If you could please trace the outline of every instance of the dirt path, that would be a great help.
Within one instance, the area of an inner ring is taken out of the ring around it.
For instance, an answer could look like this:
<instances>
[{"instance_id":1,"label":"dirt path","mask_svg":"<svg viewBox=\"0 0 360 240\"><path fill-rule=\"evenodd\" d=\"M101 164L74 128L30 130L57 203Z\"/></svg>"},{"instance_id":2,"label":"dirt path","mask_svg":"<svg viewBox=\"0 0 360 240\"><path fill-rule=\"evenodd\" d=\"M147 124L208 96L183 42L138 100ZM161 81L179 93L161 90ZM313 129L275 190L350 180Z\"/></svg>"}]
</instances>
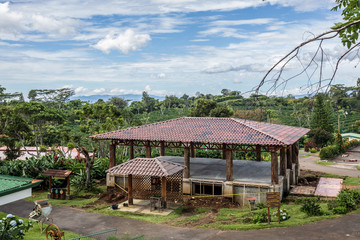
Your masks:
<instances>
[{"instance_id":1,"label":"dirt path","mask_svg":"<svg viewBox=\"0 0 360 240\"><path fill-rule=\"evenodd\" d=\"M346 176L356 177L360 177L360 171L356 169L348 169L343 167L343 164L339 163L332 165L327 166L318 164L315 162L321 159L317 156L310 156L305 158L301 157L299 158L300 166L301 169L328 173ZM358 147L359 149L360 151L360 147Z\"/></svg>"},{"instance_id":2,"label":"dirt path","mask_svg":"<svg viewBox=\"0 0 360 240\"><path fill-rule=\"evenodd\" d=\"M159 240L178 239L214 240L239 239L253 240L274 239L321 239L332 240L347 239L351 240L356 239L360 239L360 213L346 215L340 218L326 220L306 225L287 228L278 228L258 230L242 231L223 231L211 229L198 229L175 227L159 224L153 224L125 218L109 216L86 212L82 210L65 207L54 206L51 216L54 220L54 224L58 225L61 229L83 234L101 231L112 228L117 228L120 235L127 233L133 236L145 235L146 239L154 238ZM24 200L20 200L6 205L0 206L0 211L17 215L23 217L28 217L28 213L33 209L33 203Z\"/></svg>"}]
</instances>

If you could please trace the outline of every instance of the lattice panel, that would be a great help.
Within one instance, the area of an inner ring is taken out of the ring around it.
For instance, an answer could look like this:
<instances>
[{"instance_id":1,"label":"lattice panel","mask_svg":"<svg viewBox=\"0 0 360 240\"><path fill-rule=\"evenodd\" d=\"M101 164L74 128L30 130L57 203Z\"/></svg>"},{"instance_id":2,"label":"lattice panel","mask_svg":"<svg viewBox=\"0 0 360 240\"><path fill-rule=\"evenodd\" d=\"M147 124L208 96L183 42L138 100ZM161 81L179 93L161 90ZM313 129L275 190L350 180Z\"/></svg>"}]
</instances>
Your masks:
<instances>
[{"instance_id":1,"label":"lattice panel","mask_svg":"<svg viewBox=\"0 0 360 240\"><path fill-rule=\"evenodd\" d=\"M140 199L149 199L154 196L161 196L161 185L163 184L161 178L157 177L145 176L135 175L137 176L133 176L133 198ZM172 202L182 202L183 198L183 171L181 171L168 177L167 178L167 184L166 188L167 194L167 201Z\"/></svg>"}]
</instances>

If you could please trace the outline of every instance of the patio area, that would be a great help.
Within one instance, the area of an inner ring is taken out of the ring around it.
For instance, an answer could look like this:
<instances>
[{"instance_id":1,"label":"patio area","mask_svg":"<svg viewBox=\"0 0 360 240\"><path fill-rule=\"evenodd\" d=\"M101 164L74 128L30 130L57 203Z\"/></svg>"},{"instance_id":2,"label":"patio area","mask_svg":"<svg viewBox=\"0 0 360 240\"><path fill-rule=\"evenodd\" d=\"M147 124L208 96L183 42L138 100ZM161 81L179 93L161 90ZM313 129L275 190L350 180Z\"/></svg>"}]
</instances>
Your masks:
<instances>
[{"instance_id":1,"label":"patio area","mask_svg":"<svg viewBox=\"0 0 360 240\"><path fill-rule=\"evenodd\" d=\"M148 214L161 215L165 216L169 214L175 210L183 204L168 202L167 204L167 208L156 208L158 209L151 208L151 200L133 199L133 205L129 205L128 201L125 201L118 204L118 208L113 210L116 211L128 212L139 213Z\"/></svg>"}]
</instances>

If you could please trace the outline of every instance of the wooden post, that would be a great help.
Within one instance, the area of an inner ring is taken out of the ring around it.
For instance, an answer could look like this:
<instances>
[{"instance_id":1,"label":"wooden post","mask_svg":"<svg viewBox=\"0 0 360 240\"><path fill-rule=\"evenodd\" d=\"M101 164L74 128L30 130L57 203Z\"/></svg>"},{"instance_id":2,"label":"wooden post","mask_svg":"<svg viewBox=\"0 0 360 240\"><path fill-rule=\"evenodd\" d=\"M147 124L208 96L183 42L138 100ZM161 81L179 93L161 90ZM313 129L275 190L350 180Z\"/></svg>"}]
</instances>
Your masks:
<instances>
[{"instance_id":1,"label":"wooden post","mask_svg":"<svg viewBox=\"0 0 360 240\"><path fill-rule=\"evenodd\" d=\"M184 150L184 164L186 167L184 171L184 178L189 178L190 176L190 151L189 147L185 147Z\"/></svg>"},{"instance_id":2,"label":"wooden post","mask_svg":"<svg viewBox=\"0 0 360 240\"><path fill-rule=\"evenodd\" d=\"M161 186L161 195L164 209L165 208L167 208L167 194L166 189L167 183L167 179L166 177L162 177Z\"/></svg>"},{"instance_id":3,"label":"wooden post","mask_svg":"<svg viewBox=\"0 0 360 240\"><path fill-rule=\"evenodd\" d=\"M193 144L190 145L190 149L191 151L190 152L191 158L195 158L196 157L195 148Z\"/></svg>"},{"instance_id":4,"label":"wooden post","mask_svg":"<svg viewBox=\"0 0 360 240\"><path fill-rule=\"evenodd\" d=\"M165 156L166 155L165 152L165 143L166 142L162 141L160 143L160 156Z\"/></svg>"},{"instance_id":5,"label":"wooden post","mask_svg":"<svg viewBox=\"0 0 360 240\"><path fill-rule=\"evenodd\" d=\"M281 148L280 151L280 175L282 176L286 176L287 163L286 154L285 148Z\"/></svg>"},{"instance_id":6,"label":"wooden post","mask_svg":"<svg viewBox=\"0 0 360 240\"><path fill-rule=\"evenodd\" d=\"M49 193L51 193L52 183L52 178L50 175L49 180Z\"/></svg>"},{"instance_id":7,"label":"wooden post","mask_svg":"<svg viewBox=\"0 0 360 240\"><path fill-rule=\"evenodd\" d=\"M299 157L298 158L299 150L299 146L297 141L294 145L293 143L294 149L293 154L293 158L295 162L295 173L296 185L298 182L298 177L300 174Z\"/></svg>"},{"instance_id":8,"label":"wooden post","mask_svg":"<svg viewBox=\"0 0 360 240\"><path fill-rule=\"evenodd\" d=\"M109 168L111 168L115 166L116 162L116 145L114 144L110 144L109 149Z\"/></svg>"},{"instance_id":9,"label":"wooden post","mask_svg":"<svg viewBox=\"0 0 360 240\"><path fill-rule=\"evenodd\" d=\"M132 186L132 176L130 173L128 176L128 203L129 205L133 205L133 201Z\"/></svg>"},{"instance_id":10,"label":"wooden post","mask_svg":"<svg viewBox=\"0 0 360 240\"><path fill-rule=\"evenodd\" d=\"M150 143L148 140L146 147L146 154L145 152L146 158L151 158L151 148Z\"/></svg>"},{"instance_id":11,"label":"wooden post","mask_svg":"<svg viewBox=\"0 0 360 240\"><path fill-rule=\"evenodd\" d=\"M271 151L271 183L274 185L279 183L278 174L278 159L277 152L275 151Z\"/></svg>"},{"instance_id":12,"label":"wooden post","mask_svg":"<svg viewBox=\"0 0 360 240\"><path fill-rule=\"evenodd\" d=\"M134 156L134 148L132 140L129 147L129 160L136 158Z\"/></svg>"},{"instance_id":13,"label":"wooden post","mask_svg":"<svg viewBox=\"0 0 360 240\"><path fill-rule=\"evenodd\" d=\"M296 164L296 145L298 144L294 143L291 147L292 147L292 163L295 164Z\"/></svg>"},{"instance_id":14,"label":"wooden post","mask_svg":"<svg viewBox=\"0 0 360 240\"><path fill-rule=\"evenodd\" d=\"M286 151L287 167L288 169L292 169L292 149L291 145L289 147L288 145Z\"/></svg>"},{"instance_id":15,"label":"wooden post","mask_svg":"<svg viewBox=\"0 0 360 240\"><path fill-rule=\"evenodd\" d=\"M232 151L230 150L226 150L226 181L233 181L233 166Z\"/></svg>"},{"instance_id":16,"label":"wooden post","mask_svg":"<svg viewBox=\"0 0 360 240\"><path fill-rule=\"evenodd\" d=\"M67 190L68 194L66 194L70 196L70 176L68 176L67 179Z\"/></svg>"},{"instance_id":17,"label":"wooden post","mask_svg":"<svg viewBox=\"0 0 360 240\"><path fill-rule=\"evenodd\" d=\"M226 144L223 144L222 154L222 158L225 159L226 159Z\"/></svg>"},{"instance_id":18,"label":"wooden post","mask_svg":"<svg viewBox=\"0 0 360 240\"><path fill-rule=\"evenodd\" d=\"M256 161L261 161L261 146L260 145L256 145Z\"/></svg>"}]
</instances>

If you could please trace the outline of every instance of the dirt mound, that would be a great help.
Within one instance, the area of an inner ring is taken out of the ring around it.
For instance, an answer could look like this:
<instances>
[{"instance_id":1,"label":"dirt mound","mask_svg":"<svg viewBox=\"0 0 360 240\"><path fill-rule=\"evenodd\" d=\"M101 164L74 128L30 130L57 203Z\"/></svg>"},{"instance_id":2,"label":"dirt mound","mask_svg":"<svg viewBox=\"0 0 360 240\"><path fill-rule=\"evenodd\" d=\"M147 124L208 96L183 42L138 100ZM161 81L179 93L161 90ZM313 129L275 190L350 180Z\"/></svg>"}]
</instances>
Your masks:
<instances>
[{"instance_id":1,"label":"dirt mound","mask_svg":"<svg viewBox=\"0 0 360 240\"><path fill-rule=\"evenodd\" d=\"M196 197L192 197L185 199L184 198L186 208L190 210L199 207L206 207L211 208L214 212L215 210L216 213L219 208L234 208L239 206L238 202L233 202L231 198L219 197L198 197L194 196Z\"/></svg>"},{"instance_id":2,"label":"dirt mound","mask_svg":"<svg viewBox=\"0 0 360 240\"><path fill-rule=\"evenodd\" d=\"M127 198L127 194L123 191L119 189L113 188L109 188L108 190L100 195L98 200L96 202L97 204L102 203L111 204L115 204L126 200Z\"/></svg>"}]
</instances>

